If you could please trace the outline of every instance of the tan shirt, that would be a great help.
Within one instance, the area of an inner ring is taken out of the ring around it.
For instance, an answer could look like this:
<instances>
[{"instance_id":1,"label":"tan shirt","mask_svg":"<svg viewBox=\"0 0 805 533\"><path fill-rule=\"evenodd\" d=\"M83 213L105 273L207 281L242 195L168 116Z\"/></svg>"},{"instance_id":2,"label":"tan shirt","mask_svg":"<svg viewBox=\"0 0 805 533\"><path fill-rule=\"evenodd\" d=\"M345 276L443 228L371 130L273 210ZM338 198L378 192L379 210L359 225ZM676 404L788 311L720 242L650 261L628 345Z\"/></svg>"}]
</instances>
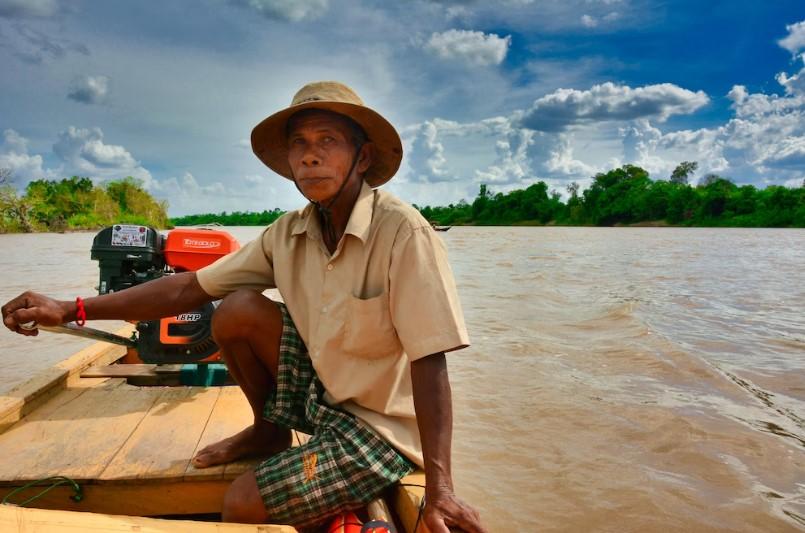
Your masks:
<instances>
[{"instance_id":1,"label":"tan shirt","mask_svg":"<svg viewBox=\"0 0 805 533\"><path fill-rule=\"evenodd\" d=\"M413 404L410 362L425 356L470 345L454 281L443 242L418 211L388 193L363 185L337 250L331 255L323 243L318 217L313 205L285 214L263 231L262 236L197 273L200 285L209 294L218 298L241 288L278 289L307 348L316 371L325 388L325 400L356 415L417 464L423 466L421 445Z\"/></svg>"}]
</instances>

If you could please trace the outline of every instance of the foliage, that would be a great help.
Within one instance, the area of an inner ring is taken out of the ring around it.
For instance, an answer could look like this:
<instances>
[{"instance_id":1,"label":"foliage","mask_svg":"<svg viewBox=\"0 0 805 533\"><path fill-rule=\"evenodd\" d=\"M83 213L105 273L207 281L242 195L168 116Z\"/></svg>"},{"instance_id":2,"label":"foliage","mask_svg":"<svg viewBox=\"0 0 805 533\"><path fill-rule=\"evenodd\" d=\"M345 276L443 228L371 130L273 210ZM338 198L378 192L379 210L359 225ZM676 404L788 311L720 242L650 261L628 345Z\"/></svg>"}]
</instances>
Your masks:
<instances>
[{"instance_id":1,"label":"foliage","mask_svg":"<svg viewBox=\"0 0 805 533\"><path fill-rule=\"evenodd\" d=\"M647 171L637 166L626 165L594 176L592 184L582 192L575 181L567 186L569 197L564 204L559 194L540 181L524 189L493 193L486 184L481 184L476 198L470 203L463 200L447 206L417 207L425 218L438 225L621 225L636 224L702 226L771 227L805 227L805 186L794 188L775 186L759 189L751 185L738 186L730 180L714 174L706 175L696 187L677 181L652 180ZM62 231L68 229L94 229L120 222L142 224L162 228L172 225L198 225L214 223L244 226L266 226L284 214L278 209L250 212L191 215L168 220L166 202L158 202L145 191L140 182L130 177L96 186L89 178L75 176L58 181L38 180L30 182L22 197L11 183L11 173L0 170L0 232L23 231Z\"/></svg>"},{"instance_id":2,"label":"foliage","mask_svg":"<svg viewBox=\"0 0 805 533\"><path fill-rule=\"evenodd\" d=\"M698 167L698 162L683 161L674 169L670 177L670 182L678 184L687 184L689 176L693 174Z\"/></svg>"},{"instance_id":3,"label":"foliage","mask_svg":"<svg viewBox=\"0 0 805 533\"><path fill-rule=\"evenodd\" d=\"M177 226L186 226L210 224L215 223L227 226L265 226L270 224L280 217L284 212L278 209L274 209L270 211L265 210L261 212L242 212L238 211L230 213L224 212L217 214L205 214L189 215L170 219L171 224Z\"/></svg>"},{"instance_id":4,"label":"foliage","mask_svg":"<svg viewBox=\"0 0 805 533\"><path fill-rule=\"evenodd\" d=\"M2 212L0 219L0 232L23 231L60 231L80 229L94 229L118 223L135 223L161 228L168 227L167 203L157 201L144 190L141 182L130 177L96 186L90 178L74 176L63 180L34 180L28 184L22 197L12 185L0 186L0 208Z\"/></svg>"},{"instance_id":5,"label":"foliage","mask_svg":"<svg viewBox=\"0 0 805 533\"><path fill-rule=\"evenodd\" d=\"M569 197L566 204L561 202L558 193L549 193L546 183L539 182L523 190L493 194L486 185L481 184L478 195L472 203L461 202L444 207L425 206L419 209L424 217L440 225L476 224L482 225L544 224L607 226L637 224L703 226L768 227L805 227L805 187L793 188L774 186L758 189L751 185L739 186L727 179L714 174L706 175L696 188L680 181L651 180L648 172L638 166L626 165L594 176L592 185L580 194L578 184L574 182L567 186ZM676 174L681 175L695 170L695 164L690 164Z\"/></svg>"}]
</instances>

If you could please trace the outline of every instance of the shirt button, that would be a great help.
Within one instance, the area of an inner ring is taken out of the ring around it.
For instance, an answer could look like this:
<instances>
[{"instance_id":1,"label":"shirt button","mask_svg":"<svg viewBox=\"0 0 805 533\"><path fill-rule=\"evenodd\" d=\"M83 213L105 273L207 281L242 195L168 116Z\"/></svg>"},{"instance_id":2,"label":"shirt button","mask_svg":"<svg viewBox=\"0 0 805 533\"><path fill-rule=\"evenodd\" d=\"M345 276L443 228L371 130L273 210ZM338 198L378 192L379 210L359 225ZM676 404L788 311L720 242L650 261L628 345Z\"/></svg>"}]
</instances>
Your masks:
<instances>
[{"instance_id":1,"label":"shirt button","mask_svg":"<svg viewBox=\"0 0 805 533\"><path fill-rule=\"evenodd\" d=\"M322 314L323 313L326 313L328 309L328 307L327 306L323 306L321 309Z\"/></svg>"},{"instance_id":2,"label":"shirt button","mask_svg":"<svg viewBox=\"0 0 805 533\"><path fill-rule=\"evenodd\" d=\"M327 270L330 271L334 270L332 269L334 268L332 264L328 264L327 266Z\"/></svg>"}]
</instances>

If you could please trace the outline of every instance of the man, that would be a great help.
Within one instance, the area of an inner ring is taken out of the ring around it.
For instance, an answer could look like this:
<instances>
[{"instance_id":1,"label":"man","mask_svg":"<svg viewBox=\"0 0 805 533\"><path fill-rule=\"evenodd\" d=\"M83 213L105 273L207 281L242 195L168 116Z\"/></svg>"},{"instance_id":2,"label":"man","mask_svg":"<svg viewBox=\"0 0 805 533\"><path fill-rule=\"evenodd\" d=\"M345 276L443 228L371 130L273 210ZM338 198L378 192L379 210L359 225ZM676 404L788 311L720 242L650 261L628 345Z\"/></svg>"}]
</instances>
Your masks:
<instances>
[{"instance_id":1,"label":"man","mask_svg":"<svg viewBox=\"0 0 805 533\"><path fill-rule=\"evenodd\" d=\"M385 192L373 189L392 178L402 159L402 146L395 128L344 85L333 81L308 84L295 95L291 105L261 122L252 132L253 151L270 169L291 180L310 203L304 209L288 213L267 228L259 238L197 273L176 274L116 293L85 300L86 318L144 320L186 312L216 298L224 298L213 317L213 333L230 371L246 395L254 414L254 424L236 435L201 450L192 461L201 468L252 455L269 456L263 463L235 480L226 495L223 508L224 520L256 523L274 521L309 526L334 513L366 503L418 466L425 468L427 482L424 521L433 533L448 533L447 525L484 533L477 512L454 496L451 472L452 407L444 353L468 346L467 334L443 244L418 212ZM25 293L2 308L5 326L22 334L37 334L18 327L28 321L51 326L76 319L76 303L55 301L34 293ZM307 444L290 448L290 428L314 435ZM277 287L285 303L272 302L260 293L268 287Z\"/></svg>"}]
</instances>

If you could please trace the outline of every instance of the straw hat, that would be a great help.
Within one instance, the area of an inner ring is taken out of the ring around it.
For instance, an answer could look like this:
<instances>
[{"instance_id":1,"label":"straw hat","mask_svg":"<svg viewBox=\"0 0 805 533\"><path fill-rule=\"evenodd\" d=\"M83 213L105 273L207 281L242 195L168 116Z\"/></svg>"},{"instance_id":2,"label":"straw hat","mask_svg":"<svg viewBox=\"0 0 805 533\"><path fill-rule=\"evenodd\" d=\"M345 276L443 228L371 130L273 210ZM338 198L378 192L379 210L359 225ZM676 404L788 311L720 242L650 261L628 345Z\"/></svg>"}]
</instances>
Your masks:
<instances>
[{"instance_id":1,"label":"straw hat","mask_svg":"<svg viewBox=\"0 0 805 533\"><path fill-rule=\"evenodd\" d=\"M322 81L308 84L301 88L294 96L290 106L266 118L253 129L251 139L253 151L262 162L277 173L293 181L291 169L288 160L288 149L286 137L286 123L293 114L306 109L318 109L330 111L349 117L362 127L375 148L373 160L364 177L366 182L372 187L377 187L391 179L398 169L402 158L402 146L400 138L394 127L378 113L366 106L358 95L350 88L343 84L333 81Z\"/></svg>"}]
</instances>

